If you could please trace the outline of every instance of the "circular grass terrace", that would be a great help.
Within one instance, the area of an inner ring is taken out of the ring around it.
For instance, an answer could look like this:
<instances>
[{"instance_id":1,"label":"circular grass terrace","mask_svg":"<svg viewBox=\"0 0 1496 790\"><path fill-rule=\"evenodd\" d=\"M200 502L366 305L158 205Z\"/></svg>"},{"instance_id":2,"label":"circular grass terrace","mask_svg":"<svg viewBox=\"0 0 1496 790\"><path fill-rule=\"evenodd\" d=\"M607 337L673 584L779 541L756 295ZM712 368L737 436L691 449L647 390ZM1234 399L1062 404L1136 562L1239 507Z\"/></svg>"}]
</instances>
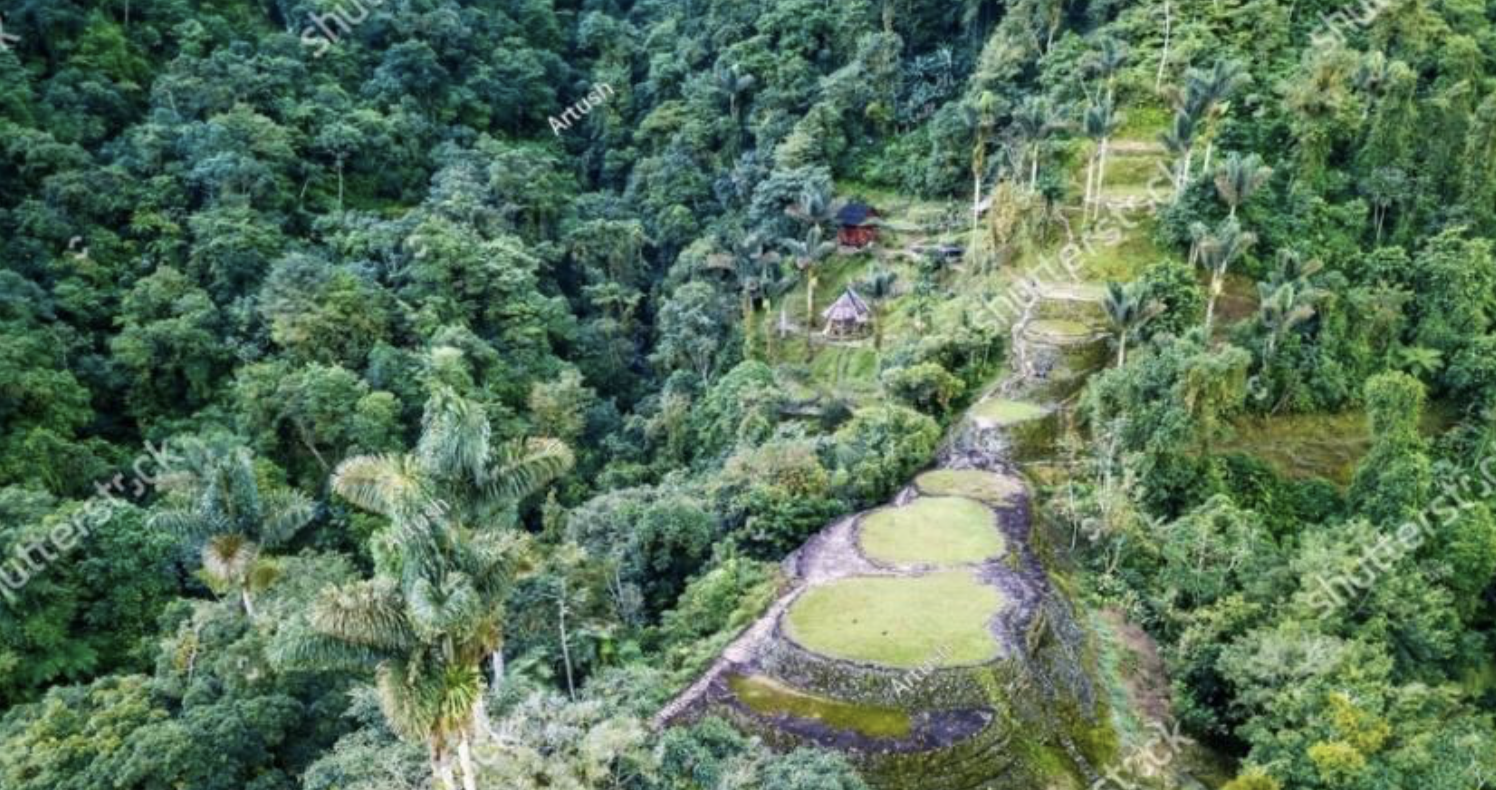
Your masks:
<instances>
[{"instance_id":1,"label":"circular grass terrace","mask_svg":"<svg viewBox=\"0 0 1496 790\"><path fill-rule=\"evenodd\" d=\"M883 508L868 515L861 521L859 539L862 552L871 560L896 565L948 565L981 562L1003 554L1006 547L1004 537L997 527L994 515L988 507L977 500L958 496L919 497L906 506Z\"/></svg>"},{"instance_id":2,"label":"circular grass terrace","mask_svg":"<svg viewBox=\"0 0 1496 790\"><path fill-rule=\"evenodd\" d=\"M1051 413L1049 409L1039 405L1022 401L998 399L988 399L973 405L968 413L972 416L1000 427L1004 427L1046 418Z\"/></svg>"},{"instance_id":3,"label":"circular grass terrace","mask_svg":"<svg viewBox=\"0 0 1496 790\"><path fill-rule=\"evenodd\" d=\"M1015 476L976 469L935 469L919 475L914 482L918 490L928 496L947 497L963 497L982 501L992 505L1010 505L1025 494L1025 486L1022 480Z\"/></svg>"},{"instance_id":4,"label":"circular grass terrace","mask_svg":"<svg viewBox=\"0 0 1496 790\"><path fill-rule=\"evenodd\" d=\"M808 650L830 657L897 668L961 666L989 661L999 656L999 646L987 626L1007 603L998 589L980 582L970 570L940 572L916 577L849 577L809 589L793 603L782 622L789 637Z\"/></svg>"}]
</instances>

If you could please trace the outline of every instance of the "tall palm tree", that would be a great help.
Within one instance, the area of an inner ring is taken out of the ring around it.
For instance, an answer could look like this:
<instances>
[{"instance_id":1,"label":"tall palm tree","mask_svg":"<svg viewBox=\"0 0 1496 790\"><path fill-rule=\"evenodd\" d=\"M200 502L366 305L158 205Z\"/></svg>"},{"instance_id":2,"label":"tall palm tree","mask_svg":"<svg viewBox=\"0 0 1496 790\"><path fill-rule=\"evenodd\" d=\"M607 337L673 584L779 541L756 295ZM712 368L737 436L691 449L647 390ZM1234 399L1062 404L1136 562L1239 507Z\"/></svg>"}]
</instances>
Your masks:
<instances>
[{"instance_id":1,"label":"tall palm tree","mask_svg":"<svg viewBox=\"0 0 1496 790\"><path fill-rule=\"evenodd\" d=\"M1310 293L1293 282L1280 284L1274 290L1267 284L1259 282L1259 294L1262 298L1259 308L1259 319L1267 335L1266 346L1266 357L1270 359L1275 356L1278 344L1291 329L1312 317L1315 312Z\"/></svg>"},{"instance_id":2,"label":"tall palm tree","mask_svg":"<svg viewBox=\"0 0 1496 790\"><path fill-rule=\"evenodd\" d=\"M249 452L242 448L216 448L189 460L186 472L163 479L162 486L167 492L169 506L150 517L149 525L176 533L199 549L204 573L211 587L237 595L245 615L252 620L255 615L253 595L274 580L274 566L261 552L284 545L315 516L315 505L309 497L293 489L261 491Z\"/></svg>"},{"instance_id":3,"label":"tall palm tree","mask_svg":"<svg viewBox=\"0 0 1496 790\"><path fill-rule=\"evenodd\" d=\"M976 234L981 211L983 183L987 175L988 165L987 155L991 136L996 124L997 95L990 91L983 91L978 97L975 107L967 107L965 113L966 124L971 129L973 136L973 148L971 166L973 182L972 234Z\"/></svg>"},{"instance_id":4,"label":"tall palm tree","mask_svg":"<svg viewBox=\"0 0 1496 790\"><path fill-rule=\"evenodd\" d=\"M557 440L543 438L493 447L489 420L481 405L464 398L444 384L437 384L426 406L421 437L413 453L358 457L342 462L333 477L333 490L361 508L386 516L391 526L375 540L381 568L372 579L326 590L313 607L309 622L311 631L283 647L278 659L287 664L332 669L374 669L383 713L401 736L426 743L433 771L446 790L454 790L459 775L465 790L478 788L471 743L487 726L482 703L484 658L491 660L496 681L503 675L503 605L526 558L524 534L514 530L518 503L566 472L574 462L570 450ZM451 350L438 350L437 356L452 356Z\"/></svg>"},{"instance_id":5,"label":"tall palm tree","mask_svg":"<svg viewBox=\"0 0 1496 790\"><path fill-rule=\"evenodd\" d=\"M741 73L738 67L734 65L730 66L720 60L714 68L713 76L716 86L728 99L729 118L731 119L735 133L740 128L739 121L739 97L756 86L756 79L753 75Z\"/></svg>"},{"instance_id":6,"label":"tall palm tree","mask_svg":"<svg viewBox=\"0 0 1496 790\"><path fill-rule=\"evenodd\" d=\"M1158 138L1174 158L1175 163L1174 191L1176 195L1182 193L1188 182L1191 172L1191 162L1194 139L1196 131L1196 122L1187 112L1177 111L1170 126Z\"/></svg>"},{"instance_id":7,"label":"tall palm tree","mask_svg":"<svg viewBox=\"0 0 1496 790\"><path fill-rule=\"evenodd\" d=\"M885 303L894 295L898 277L897 273L889 269L879 268L869 273L859 286L860 293L869 301L872 308L874 329L875 349L880 349L883 335L882 309Z\"/></svg>"},{"instance_id":8,"label":"tall palm tree","mask_svg":"<svg viewBox=\"0 0 1496 790\"><path fill-rule=\"evenodd\" d=\"M1086 136L1098 141L1096 151L1092 158L1093 175L1088 167L1087 204L1094 206L1096 217L1100 217L1101 193L1104 183L1109 141L1120 122L1121 116L1110 99L1103 97L1088 108L1084 117L1084 128ZM1094 189L1091 183L1094 177Z\"/></svg>"},{"instance_id":9,"label":"tall palm tree","mask_svg":"<svg viewBox=\"0 0 1496 790\"><path fill-rule=\"evenodd\" d=\"M835 242L825 239L820 225L814 224L807 229L804 239L786 239L781 242L793 257L796 265L802 274L806 289L806 330L808 335L814 320L814 290L817 283L817 271L821 262L837 249Z\"/></svg>"},{"instance_id":10,"label":"tall palm tree","mask_svg":"<svg viewBox=\"0 0 1496 790\"><path fill-rule=\"evenodd\" d=\"M1278 266L1269 276L1267 283L1272 291L1285 284L1294 284L1303 293L1312 293L1317 296L1319 292L1310 282L1311 278L1323 269L1323 262L1317 258L1305 261L1300 253L1291 249L1285 248L1278 251Z\"/></svg>"},{"instance_id":11,"label":"tall palm tree","mask_svg":"<svg viewBox=\"0 0 1496 790\"><path fill-rule=\"evenodd\" d=\"M1036 188L1042 151L1046 142L1057 133L1065 130L1069 125L1049 100L1041 96L1029 96L1022 102L1014 113L1013 122L1015 129L1028 150L1029 168L1028 188L1032 193Z\"/></svg>"},{"instance_id":12,"label":"tall palm tree","mask_svg":"<svg viewBox=\"0 0 1496 790\"><path fill-rule=\"evenodd\" d=\"M1224 279L1229 269L1257 240L1254 233L1243 231L1234 218L1225 221L1215 232L1201 234L1197 246L1199 263L1207 268L1210 274L1210 282L1205 321L1205 336L1209 339L1212 326L1215 306L1224 286Z\"/></svg>"},{"instance_id":13,"label":"tall palm tree","mask_svg":"<svg viewBox=\"0 0 1496 790\"><path fill-rule=\"evenodd\" d=\"M1238 61L1222 59L1216 61L1209 71L1196 72L1190 83L1201 111L1196 118L1203 124L1206 146L1203 167L1207 173L1210 169L1213 146L1213 133L1217 120L1225 113L1232 95L1251 79L1246 70Z\"/></svg>"},{"instance_id":14,"label":"tall palm tree","mask_svg":"<svg viewBox=\"0 0 1496 790\"><path fill-rule=\"evenodd\" d=\"M1115 77L1126 62L1128 53L1126 45L1111 37L1107 36L1100 39L1098 46L1092 53L1086 67L1105 87L1104 95L1110 101L1115 103Z\"/></svg>"},{"instance_id":15,"label":"tall palm tree","mask_svg":"<svg viewBox=\"0 0 1496 790\"><path fill-rule=\"evenodd\" d=\"M1109 282L1103 304L1109 321L1116 336L1117 350L1117 367L1121 367L1125 364L1127 347L1130 340L1144 325L1161 311L1162 305L1155 301L1144 302L1139 288L1135 285L1125 286L1116 282Z\"/></svg>"},{"instance_id":16,"label":"tall palm tree","mask_svg":"<svg viewBox=\"0 0 1496 790\"><path fill-rule=\"evenodd\" d=\"M1259 155L1253 154L1243 157L1238 152L1232 152L1226 160L1220 164L1215 175L1215 184L1219 197L1229 206L1229 216L1234 218L1239 206L1247 201L1268 179L1272 173L1272 169L1264 165Z\"/></svg>"}]
</instances>

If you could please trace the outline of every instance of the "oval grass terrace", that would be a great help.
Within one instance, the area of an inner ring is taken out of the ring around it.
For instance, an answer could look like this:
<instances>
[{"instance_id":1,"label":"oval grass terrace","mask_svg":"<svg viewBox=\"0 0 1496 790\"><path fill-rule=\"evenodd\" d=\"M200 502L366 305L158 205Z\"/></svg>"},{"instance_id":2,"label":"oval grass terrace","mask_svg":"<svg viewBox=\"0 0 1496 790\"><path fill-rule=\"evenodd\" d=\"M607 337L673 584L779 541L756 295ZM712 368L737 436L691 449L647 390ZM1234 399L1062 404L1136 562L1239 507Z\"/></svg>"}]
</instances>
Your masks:
<instances>
[{"instance_id":1,"label":"oval grass terrace","mask_svg":"<svg viewBox=\"0 0 1496 790\"><path fill-rule=\"evenodd\" d=\"M842 579L805 591L783 616L784 634L809 651L835 658L896 668L944 667L977 664L999 658L1000 648L989 624L1004 608L1006 600L997 588L981 581L970 571L944 571L918 576L861 576Z\"/></svg>"},{"instance_id":2,"label":"oval grass terrace","mask_svg":"<svg viewBox=\"0 0 1496 790\"><path fill-rule=\"evenodd\" d=\"M1006 543L996 524L995 515L988 506L974 499L958 496L922 496L904 505L879 509L863 517L859 523L859 547L864 556L876 564L888 566L943 566L980 563L1000 556L1005 552Z\"/></svg>"}]
</instances>

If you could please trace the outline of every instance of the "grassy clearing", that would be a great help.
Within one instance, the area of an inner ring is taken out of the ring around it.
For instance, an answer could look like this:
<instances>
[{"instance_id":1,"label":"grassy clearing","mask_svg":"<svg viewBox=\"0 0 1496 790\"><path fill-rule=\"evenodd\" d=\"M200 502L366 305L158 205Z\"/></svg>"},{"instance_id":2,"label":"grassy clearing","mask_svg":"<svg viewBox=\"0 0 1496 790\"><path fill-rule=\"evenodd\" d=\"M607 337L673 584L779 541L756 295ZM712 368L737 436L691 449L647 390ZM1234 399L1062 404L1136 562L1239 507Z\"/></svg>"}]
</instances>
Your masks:
<instances>
[{"instance_id":1,"label":"grassy clearing","mask_svg":"<svg viewBox=\"0 0 1496 790\"><path fill-rule=\"evenodd\" d=\"M1005 548L1005 541L996 527L994 516L989 508L976 500L960 497L922 497L905 506L878 510L863 519L860 529L860 540L863 551L872 559L893 564L927 564L940 565L979 562L1001 554Z\"/></svg>"},{"instance_id":2,"label":"grassy clearing","mask_svg":"<svg viewBox=\"0 0 1496 790\"><path fill-rule=\"evenodd\" d=\"M1048 410L1038 405L1026 402L998 399L988 399L973 405L967 413L971 416L1003 427L1044 418L1049 414Z\"/></svg>"},{"instance_id":3,"label":"grassy clearing","mask_svg":"<svg viewBox=\"0 0 1496 790\"><path fill-rule=\"evenodd\" d=\"M833 728L852 731L873 738L906 738L911 730L911 720L907 713L896 708L853 704L798 691L767 677L734 675L728 679L728 684L733 693L752 710L763 715L786 715L803 719L813 719Z\"/></svg>"},{"instance_id":4,"label":"grassy clearing","mask_svg":"<svg viewBox=\"0 0 1496 790\"><path fill-rule=\"evenodd\" d=\"M1242 419L1234 423L1234 435L1217 449L1221 452L1241 452L1261 459L1286 476L1296 479L1323 478L1343 486L1350 484L1356 465L1369 449L1372 440L1364 411L1357 410L1338 414L1285 415L1267 418L1255 417ZM1425 411L1421 428L1429 435L1440 433L1454 423L1452 412L1438 403Z\"/></svg>"},{"instance_id":5,"label":"grassy clearing","mask_svg":"<svg viewBox=\"0 0 1496 790\"><path fill-rule=\"evenodd\" d=\"M1029 323L1025 331L1030 337L1041 338L1070 339L1087 338L1097 331L1081 322L1063 319L1041 319Z\"/></svg>"},{"instance_id":6,"label":"grassy clearing","mask_svg":"<svg viewBox=\"0 0 1496 790\"><path fill-rule=\"evenodd\" d=\"M970 498L996 505L1007 504L1022 496L1025 487L1023 481L1016 477L975 469L960 470L938 469L924 473L917 477L915 482L920 491L930 496L949 496Z\"/></svg>"},{"instance_id":7,"label":"grassy clearing","mask_svg":"<svg viewBox=\"0 0 1496 790\"><path fill-rule=\"evenodd\" d=\"M790 637L808 649L832 657L896 667L949 666L987 661L998 656L998 646L988 629L989 621L1006 603L997 589L980 583L970 571L952 571L911 578L887 577L852 577L810 589L795 602L784 619Z\"/></svg>"}]
</instances>

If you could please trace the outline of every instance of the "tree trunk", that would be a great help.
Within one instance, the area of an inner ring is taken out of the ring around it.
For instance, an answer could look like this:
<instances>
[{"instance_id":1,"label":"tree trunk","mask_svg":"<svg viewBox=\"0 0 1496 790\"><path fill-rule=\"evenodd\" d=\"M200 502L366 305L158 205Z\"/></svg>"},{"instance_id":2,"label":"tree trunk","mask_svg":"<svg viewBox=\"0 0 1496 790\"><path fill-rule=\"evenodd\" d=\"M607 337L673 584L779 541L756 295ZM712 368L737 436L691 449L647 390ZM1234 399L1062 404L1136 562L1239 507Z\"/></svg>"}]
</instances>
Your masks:
<instances>
[{"instance_id":1,"label":"tree trunk","mask_svg":"<svg viewBox=\"0 0 1496 790\"><path fill-rule=\"evenodd\" d=\"M456 783L451 764L438 742L437 738L433 736L428 744L429 758L434 775L444 790L456 790Z\"/></svg>"},{"instance_id":2,"label":"tree trunk","mask_svg":"<svg viewBox=\"0 0 1496 790\"><path fill-rule=\"evenodd\" d=\"M1089 215L1089 209L1092 197L1092 189L1096 159L1094 152L1088 159L1086 175L1085 189L1082 206L1082 219L1085 220Z\"/></svg>"},{"instance_id":3,"label":"tree trunk","mask_svg":"<svg viewBox=\"0 0 1496 790\"><path fill-rule=\"evenodd\" d=\"M252 621L255 617L255 612L252 599L246 583L246 586L241 588L241 602L247 617Z\"/></svg>"},{"instance_id":4,"label":"tree trunk","mask_svg":"<svg viewBox=\"0 0 1496 790\"><path fill-rule=\"evenodd\" d=\"M1105 168L1106 168L1109 139L1104 137L1100 143L1099 159L1098 164L1094 202L1095 206L1095 218L1099 220L1101 209L1102 197L1101 193L1104 185Z\"/></svg>"},{"instance_id":5,"label":"tree trunk","mask_svg":"<svg viewBox=\"0 0 1496 790\"><path fill-rule=\"evenodd\" d=\"M1119 334L1118 343L1118 349L1117 366L1120 370L1125 364L1127 337L1127 333L1125 329Z\"/></svg>"},{"instance_id":6,"label":"tree trunk","mask_svg":"<svg viewBox=\"0 0 1496 790\"><path fill-rule=\"evenodd\" d=\"M558 599L558 626L569 697L575 701L575 693L572 664L569 653L569 643L566 628L566 617L567 609L565 597L566 587L563 579L561 590L561 594Z\"/></svg>"},{"instance_id":7,"label":"tree trunk","mask_svg":"<svg viewBox=\"0 0 1496 790\"><path fill-rule=\"evenodd\" d=\"M496 647L490 658L491 668L493 673L495 685L505 676L505 660L503 654L502 642L498 647Z\"/></svg>"},{"instance_id":8,"label":"tree trunk","mask_svg":"<svg viewBox=\"0 0 1496 790\"><path fill-rule=\"evenodd\" d=\"M1164 0L1164 12L1165 18L1163 46L1155 81L1155 90L1160 90L1168 58L1171 30L1171 11L1170 0Z\"/></svg>"},{"instance_id":9,"label":"tree trunk","mask_svg":"<svg viewBox=\"0 0 1496 790\"><path fill-rule=\"evenodd\" d=\"M458 743L458 754L461 767L463 790L478 790L476 767L472 755L469 735L464 733Z\"/></svg>"},{"instance_id":10,"label":"tree trunk","mask_svg":"<svg viewBox=\"0 0 1496 790\"><path fill-rule=\"evenodd\" d=\"M982 192L981 174L979 168L973 167L974 183L972 220L973 232L977 228L979 221Z\"/></svg>"},{"instance_id":11,"label":"tree trunk","mask_svg":"<svg viewBox=\"0 0 1496 790\"><path fill-rule=\"evenodd\" d=\"M1211 278L1210 291L1208 295L1207 308L1205 319L1205 340L1209 344L1212 328L1214 310L1218 296L1222 290L1222 281L1224 272L1213 270Z\"/></svg>"},{"instance_id":12,"label":"tree trunk","mask_svg":"<svg viewBox=\"0 0 1496 790\"><path fill-rule=\"evenodd\" d=\"M1029 188L1031 192L1036 190L1038 168L1039 164L1040 148L1039 144L1036 142L1033 149L1032 156L1030 174Z\"/></svg>"}]
</instances>

